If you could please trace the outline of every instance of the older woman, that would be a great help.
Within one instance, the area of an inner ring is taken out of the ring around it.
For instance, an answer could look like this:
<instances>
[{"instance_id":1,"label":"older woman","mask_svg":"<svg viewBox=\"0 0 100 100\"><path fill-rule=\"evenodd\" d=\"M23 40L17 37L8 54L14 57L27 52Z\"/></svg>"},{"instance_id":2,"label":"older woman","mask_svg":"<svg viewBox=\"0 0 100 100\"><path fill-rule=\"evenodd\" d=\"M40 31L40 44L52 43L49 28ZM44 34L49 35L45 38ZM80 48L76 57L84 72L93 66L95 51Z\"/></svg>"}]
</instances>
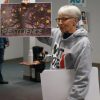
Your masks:
<instances>
[{"instance_id":1,"label":"older woman","mask_svg":"<svg viewBox=\"0 0 100 100\"><path fill-rule=\"evenodd\" d=\"M58 11L58 15L56 19L57 25L58 23L58 28L53 28L52 30L52 34L53 34L52 38L47 38L42 37L38 38L37 39L42 42L50 45L51 44L50 39L54 42L53 43L53 57L54 59L52 60L51 67L53 69L58 68L62 68L71 69L69 70L75 69L75 74L76 72L74 79L72 87L71 87L69 95L66 100L84 100L86 95L88 91L89 82L91 69L92 68L91 51L91 45L89 40L88 37L87 31L82 27L78 27L81 16L81 12L79 8L73 5L64 5L66 6L62 6ZM47 41L48 39L50 40L48 41ZM59 52L61 51L62 53Z\"/></svg>"},{"instance_id":2,"label":"older woman","mask_svg":"<svg viewBox=\"0 0 100 100\"><path fill-rule=\"evenodd\" d=\"M71 87L69 95L66 100L84 100L88 90L89 82L89 78L92 66L91 53L91 46L90 42L88 38L87 32L83 27L77 28L77 25L79 21L81 16L81 12L79 8L75 6L71 5L64 5L66 6L62 6L58 11L58 15L56 19L58 26L58 28L53 29L52 32L55 38L54 43L54 48L56 44L57 45L56 51L55 54L57 54L56 52L58 52L59 49L57 49L58 48L63 48L64 50L64 51L60 59L59 67L69 69L75 69L76 74L75 75L74 81L72 87ZM56 65L54 66L52 65L51 67L56 67ZM53 51L55 51L54 49Z\"/></svg>"}]
</instances>

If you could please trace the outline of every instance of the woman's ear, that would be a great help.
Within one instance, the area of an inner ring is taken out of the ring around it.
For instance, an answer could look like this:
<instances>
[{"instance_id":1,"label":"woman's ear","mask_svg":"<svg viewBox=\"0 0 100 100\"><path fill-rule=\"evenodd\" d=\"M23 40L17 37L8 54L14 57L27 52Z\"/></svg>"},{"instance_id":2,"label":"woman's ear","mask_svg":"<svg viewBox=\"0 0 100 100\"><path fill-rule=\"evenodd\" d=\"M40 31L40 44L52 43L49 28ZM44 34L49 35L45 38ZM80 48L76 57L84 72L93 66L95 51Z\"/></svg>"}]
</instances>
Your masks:
<instances>
[{"instance_id":1,"label":"woman's ear","mask_svg":"<svg viewBox=\"0 0 100 100\"><path fill-rule=\"evenodd\" d=\"M73 26L76 26L78 22L78 18L74 18L73 21Z\"/></svg>"}]
</instances>

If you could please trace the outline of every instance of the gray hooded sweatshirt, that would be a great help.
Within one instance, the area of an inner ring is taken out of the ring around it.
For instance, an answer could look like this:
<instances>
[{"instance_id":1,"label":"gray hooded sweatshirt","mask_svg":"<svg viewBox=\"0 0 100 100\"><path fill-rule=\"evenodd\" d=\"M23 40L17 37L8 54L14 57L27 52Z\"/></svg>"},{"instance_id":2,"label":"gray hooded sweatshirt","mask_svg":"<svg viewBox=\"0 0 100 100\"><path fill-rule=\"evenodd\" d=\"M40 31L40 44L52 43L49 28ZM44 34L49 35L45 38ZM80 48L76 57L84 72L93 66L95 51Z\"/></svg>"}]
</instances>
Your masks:
<instances>
[{"instance_id":1,"label":"gray hooded sweatshirt","mask_svg":"<svg viewBox=\"0 0 100 100\"><path fill-rule=\"evenodd\" d=\"M60 30L58 29L60 28L56 28L52 29L53 39L54 39L53 42L54 47L55 45L56 44L58 48L63 48L64 50L63 56L64 54L63 61L64 67L67 69L75 69L75 75L73 84L70 91L70 95L67 98L67 100L84 100L86 93L87 95L89 82L91 69L92 68L91 51L91 46L90 42L88 38L87 31L83 28L82 27L79 29L66 39L64 39L62 38L62 34ZM62 66L61 63L60 66Z\"/></svg>"},{"instance_id":2,"label":"gray hooded sweatshirt","mask_svg":"<svg viewBox=\"0 0 100 100\"><path fill-rule=\"evenodd\" d=\"M75 32L70 36L66 39L64 39L62 38L62 34L59 28L53 28L52 31L52 38L46 37L40 38L36 38L40 41L49 45L51 45L52 42L52 47L54 48L53 51L53 57L58 56L55 58L59 58L59 54L57 53L55 52L57 52L57 48L61 48L65 50L64 51L62 54L65 56L62 57L61 55L60 59L64 58L63 59L61 64L60 62L60 68L63 65L64 68L72 70L73 68L75 71L75 75L74 79L69 95L66 100L84 100L86 95L88 91L89 80L90 78L90 74L92 66L91 53L91 46L90 42L88 38L87 32L84 28L80 27L80 28L75 31L77 32ZM58 59L57 59L56 61L62 61ZM56 46L56 50L54 50L55 48Z\"/></svg>"}]
</instances>

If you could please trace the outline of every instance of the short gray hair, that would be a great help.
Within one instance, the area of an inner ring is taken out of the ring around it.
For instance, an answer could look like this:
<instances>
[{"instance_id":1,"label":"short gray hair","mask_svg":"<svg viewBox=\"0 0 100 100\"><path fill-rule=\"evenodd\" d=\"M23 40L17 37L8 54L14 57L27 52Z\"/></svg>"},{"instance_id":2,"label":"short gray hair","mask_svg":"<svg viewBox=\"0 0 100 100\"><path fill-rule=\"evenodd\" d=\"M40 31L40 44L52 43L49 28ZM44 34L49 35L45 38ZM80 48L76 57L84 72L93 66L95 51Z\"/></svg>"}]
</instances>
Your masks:
<instances>
[{"instance_id":1,"label":"short gray hair","mask_svg":"<svg viewBox=\"0 0 100 100\"><path fill-rule=\"evenodd\" d=\"M75 17L79 19L80 19L81 15L81 10L77 7L73 5L64 5L66 6L62 6L58 11L58 17L59 15L66 16Z\"/></svg>"}]
</instances>

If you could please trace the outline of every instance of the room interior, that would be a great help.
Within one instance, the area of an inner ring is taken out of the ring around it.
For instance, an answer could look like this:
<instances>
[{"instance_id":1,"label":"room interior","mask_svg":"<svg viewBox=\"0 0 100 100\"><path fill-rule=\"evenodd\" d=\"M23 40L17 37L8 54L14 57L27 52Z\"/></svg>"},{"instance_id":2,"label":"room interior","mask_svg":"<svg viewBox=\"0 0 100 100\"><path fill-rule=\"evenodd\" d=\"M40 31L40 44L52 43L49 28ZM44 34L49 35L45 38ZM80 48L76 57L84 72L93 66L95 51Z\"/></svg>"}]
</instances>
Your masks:
<instances>
[{"instance_id":1,"label":"room interior","mask_svg":"<svg viewBox=\"0 0 100 100\"><path fill-rule=\"evenodd\" d=\"M30 72L29 67L24 67L26 66L19 64L24 60L28 60L28 56L30 49L32 49L33 46L40 46L42 45L47 52L51 53L51 47L38 41L35 37L9 37L10 45L5 51L5 62L3 65L3 73L4 79L9 81L9 84L7 85L0 85L0 96L1 100L9 100L13 98L13 100L43 100L42 94L41 83L42 82L36 82L32 81L27 77L25 76L29 76ZM88 24L89 24L88 28L89 34L88 34L91 41L93 47L92 56L93 62L93 66L98 68L99 76L98 78L99 82L99 88L100 86L100 58L99 54L100 48L100 44L99 46L100 41L99 36L100 38L99 30L100 22L99 17L100 13L96 10L99 10L99 7L100 1L96 0L95 1L87 0L86 2L86 6L84 7L78 6L83 10L85 10L88 14ZM55 27L56 27L55 21L54 20L56 16L57 9L64 4L65 4L69 1L68 0L60 1L61 3L58 4L57 2L59 1L55 0L48 0L48 2L52 2L52 10L54 7L54 10L52 12L52 26ZM19 3L22 1L20 0L10 0L11 3ZM35 0L37 2L47 2L47 0ZM32 69L32 77L34 77L34 69ZM49 68L48 64L47 67L48 68ZM35 1L33 0L33 1L31 0L33 2Z\"/></svg>"}]
</instances>

